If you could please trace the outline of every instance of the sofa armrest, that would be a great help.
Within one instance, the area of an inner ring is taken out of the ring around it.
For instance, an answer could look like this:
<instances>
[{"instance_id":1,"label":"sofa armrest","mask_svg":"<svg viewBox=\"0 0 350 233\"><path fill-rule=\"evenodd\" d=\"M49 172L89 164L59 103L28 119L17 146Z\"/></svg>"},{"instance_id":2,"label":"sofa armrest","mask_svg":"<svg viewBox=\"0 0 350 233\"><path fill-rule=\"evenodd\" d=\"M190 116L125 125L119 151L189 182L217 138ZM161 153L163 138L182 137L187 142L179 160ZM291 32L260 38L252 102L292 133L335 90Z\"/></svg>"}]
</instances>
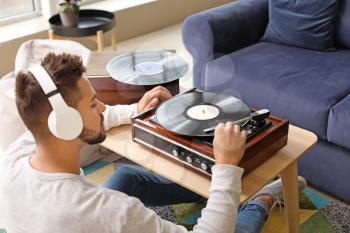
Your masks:
<instances>
[{"instance_id":1,"label":"sofa armrest","mask_svg":"<svg viewBox=\"0 0 350 233\"><path fill-rule=\"evenodd\" d=\"M194 86L200 88L204 88L200 81L204 79L205 66L208 61L258 42L263 35L267 25L268 19L268 0L240 0L192 15L185 20L182 26L182 35L184 44L186 48L191 54L193 58L193 72Z\"/></svg>"}]
</instances>

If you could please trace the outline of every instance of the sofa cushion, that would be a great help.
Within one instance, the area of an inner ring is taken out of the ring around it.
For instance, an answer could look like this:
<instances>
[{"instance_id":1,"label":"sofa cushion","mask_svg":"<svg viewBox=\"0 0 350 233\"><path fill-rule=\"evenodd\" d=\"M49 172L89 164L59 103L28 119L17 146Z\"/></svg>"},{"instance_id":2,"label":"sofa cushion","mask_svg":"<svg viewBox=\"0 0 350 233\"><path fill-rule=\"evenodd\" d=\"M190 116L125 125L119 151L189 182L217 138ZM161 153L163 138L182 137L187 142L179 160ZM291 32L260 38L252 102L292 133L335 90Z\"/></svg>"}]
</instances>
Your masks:
<instances>
[{"instance_id":1,"label":"sofa cushion","mask_svg":"<svg viewBox=\"0 0 350 233\"><path fill-rule=\"evenodd\" d=\"M265 42L261 42L224 56L214 60L207 64L205 83L205 90L211 91L222 92L240 97L248 104L253 107L260 108L269 108L273 114L289 119L291 123L310 130L314 132L323 139L327 139L327 128L329 109L350 93L350 68L349 64L350 56L350 50L340 49L335 52L329 53L286 46Z\"/></svg>"},{"instance_id":2,"label":"sofa cushion","mask_svg":"<svg viewBox=\"0 0 350 233\"><path fill-rule=\"evenodd\" d=\"M306 1L290 0L269 0L269 21L263 40L297 47L319 50L330 50L334 48L333 36L334 32L334 23L337 13L337 0L310 0Z\"/></svg>"},{"instance_id":3,"label":"sofa cushion","mask_svg":"<svg viewBox=\"0 0 350 233\"><path fill-rule=\"evenodd\" d=\"M90 50L78 43L73 41L67 40L61 40L39 39L30 40L22 43L17 52L15 62L15 74L22 70L28 69L31 65L37 64L50 52L58 54L66 52L72 54L81 56L84 65L86 66L88 60L90 55Z\"/></svg>"},{"instance_id":4,"label":"sofa cushion","mask_svg":"<svg viewBox=\"0 0 350 233\"><path fill-rule=\"evenodd\" d=\"M25 132L25 127L18 113L15 101L14 87L15 85L15 78L14 71L5 76L0 79L0 152L5 150L9 144L16 140L19 136Z\"/></svg>"},{"instance_id":5,"label":"sofa cushion","mask_svg":"<svg viewBox=\"0 0 350 233\"><path fill-rule=\"evenodd\" d=\"M335 37L337 45L348 48L350 48L350 0L342 0L338 2L340 4L336 22L335 27Z\"/></svg>"},{"instance_id":6,"label":"sofa cushion","mask_svg":"<svg viewBox=\"0 0 350 233\"><path fill-rule=\"evenodd\" d=\"M329 141L342 146L350 150L350 95L349 95L330 109L329 119L327 135Z\"/></svg>"}]
</instances>

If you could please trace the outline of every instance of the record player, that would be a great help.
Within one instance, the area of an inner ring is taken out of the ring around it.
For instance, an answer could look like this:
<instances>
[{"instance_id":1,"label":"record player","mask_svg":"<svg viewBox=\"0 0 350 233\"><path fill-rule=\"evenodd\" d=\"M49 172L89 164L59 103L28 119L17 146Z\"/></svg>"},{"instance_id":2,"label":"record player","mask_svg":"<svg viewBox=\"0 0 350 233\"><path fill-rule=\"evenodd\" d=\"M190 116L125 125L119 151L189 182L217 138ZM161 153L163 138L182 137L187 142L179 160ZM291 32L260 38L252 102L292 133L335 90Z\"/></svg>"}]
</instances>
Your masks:
<instances>
[{"instance_id":1,"label":"record player","mask_svg":"<svg viewBox=\"0 0 350 233\"><path fill-rule=\"evenodd\" d=\"M213 152L213 146L214 130L217 124L221 122L233 121L240 125L241 129L247 131L247 141L245 153L239 165L241 167L245 169L245 174L252 170L271 156L287 144L289 122L272 115L266 114L266 110L258 111L252 110L241 101L231 96L227 96L214 93L204 92L196 89L192 89L187 92L174 97L160 105L158 108L151 109L132 118L132 137L133 141L158 152L160 156L163 156L176 163L182 164L188 168L207 176L211 176L211 168L215 163Z\"/></svg>"}]
</instances>

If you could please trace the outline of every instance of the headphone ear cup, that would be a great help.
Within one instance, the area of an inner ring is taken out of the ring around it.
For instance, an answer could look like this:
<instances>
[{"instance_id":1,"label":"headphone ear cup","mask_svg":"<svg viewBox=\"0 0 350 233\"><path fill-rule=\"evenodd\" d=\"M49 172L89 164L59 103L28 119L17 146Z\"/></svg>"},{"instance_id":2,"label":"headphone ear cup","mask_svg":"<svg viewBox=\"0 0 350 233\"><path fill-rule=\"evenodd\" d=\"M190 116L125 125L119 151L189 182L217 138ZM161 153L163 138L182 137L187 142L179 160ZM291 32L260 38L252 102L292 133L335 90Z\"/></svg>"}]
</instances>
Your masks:
<instances>
[{"instance_id":1,"label":"headphone ear cup","mask_svg":"<svg viewBox=\"0 0 350 233\"><path fill-rule=\"evenodd\" d=\"M48 126L49 130L54 136L58 138L57 132L56 129L56 114L53 110L49 115L48 120Z\"/></svg>"},{"instance_id":2,"label":"headphone ear cup","mask_svg":"<svg viewBox=\"0 0 350 233\"><path fill-rule=\"evenodd\" d=\"M48 127L51 133L56 137L60 139L67 140L72 140L78 137L81 133L83 129L83 124L81 116L79 112L75 109L71 107L67 107L62 113L58 113L54 111L51 112L48 119Z\"/></svg>"}]
</instances>

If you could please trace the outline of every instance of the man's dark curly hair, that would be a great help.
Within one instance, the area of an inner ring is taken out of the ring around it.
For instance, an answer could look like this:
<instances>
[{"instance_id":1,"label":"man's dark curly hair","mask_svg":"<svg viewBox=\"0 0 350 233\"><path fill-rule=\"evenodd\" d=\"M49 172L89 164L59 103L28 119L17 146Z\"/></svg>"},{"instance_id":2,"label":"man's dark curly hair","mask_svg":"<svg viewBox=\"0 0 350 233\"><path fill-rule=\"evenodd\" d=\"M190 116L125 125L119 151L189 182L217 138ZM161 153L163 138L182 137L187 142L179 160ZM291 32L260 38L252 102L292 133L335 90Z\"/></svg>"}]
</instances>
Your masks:
<instances>
[{"instance_id":1,"label":"man's dark curly hair","mask_svg":"<svg viewBox=\"0 0 350 233\"><path fill-rule=\"evenodd\" d=\"M31 73L27 71L21 71L16 76L16 103L19 114L27 128L32 132L37 141L46 138L49 134L47 123L47 119L52 109L47 98L39 84ZM75 107L82 97L78 87L77 86L77 82L82 76L85 71L86 71L80 56L73 55L65 53L57 55L53 53L49 53L42 61L41 64L51 77L57 88L67 103L69 105Z\"/></svg>"}]
</instances>

